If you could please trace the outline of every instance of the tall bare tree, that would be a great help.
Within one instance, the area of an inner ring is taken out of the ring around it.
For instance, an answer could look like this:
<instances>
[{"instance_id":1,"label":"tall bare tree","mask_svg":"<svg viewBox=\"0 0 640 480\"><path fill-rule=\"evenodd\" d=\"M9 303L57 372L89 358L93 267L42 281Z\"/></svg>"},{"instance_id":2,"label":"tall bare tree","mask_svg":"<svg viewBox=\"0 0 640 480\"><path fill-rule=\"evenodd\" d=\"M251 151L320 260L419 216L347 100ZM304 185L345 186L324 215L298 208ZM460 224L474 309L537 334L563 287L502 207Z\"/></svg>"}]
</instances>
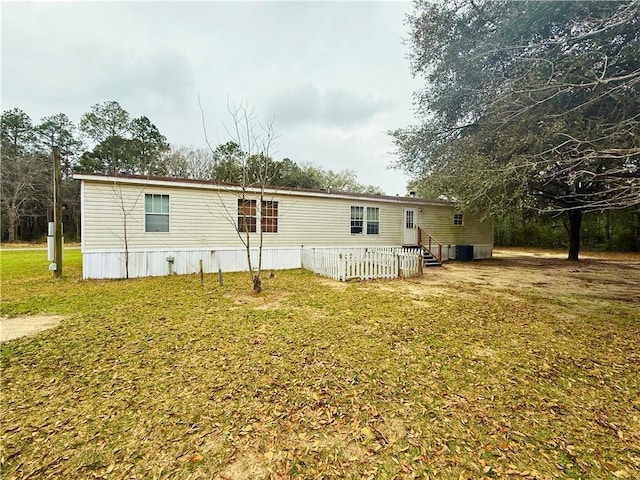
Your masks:
<instances>
[{"instance_id":1,"label":"tall bare tree","mask_svg":"<svg viewBox=\"0 0 640 480\"><path fill-rule=\"evenodd\" d=\"M212 179L213 159L213 155L209 149L187 147L185 146L172 146L170 150L164 154L162 162L166 170L166 174L171 177L205 180Z\"/></svg>"},{"instance_id":2,"label":"tall bare tree","mask_svg":"<svg viewBox=\"0 0 640 480\"><path fill-rule=\"evenodd\" d=\"M21 110L14 109L3 113L0 121L1 157L1 198L2 206L7 223L8 235L8 241L12 242L18 239L18 228L22 218L26 216L29 211L34 211L43 201L42 194L47 191L51 161L49 157L40 153L37 147L36 131L29 116Z\"/></svg>"},{"instance_id":3,"label":"tall bare tree","mask_svg":"<svg viewBox=\"0 0 640 480\"><path fill-rule=\"evenodd\" d=\"M237 210L231 211L226 207L227 220L235 226L237 234L246 252L248 268L254 292L261 292L262 255L265 229L268 228L263 221L274 207L274 202L265 195L266 187L272 184L275 173L271 156L275 141L277 137L272 119L261 122L253 110L248 107L246 103L229 103L228 110L232 124L224 129L231 141L223 145L224 152L213 148L208 139L205 127L205 137L213 155L219 161L226 161L234 172L233 180L239 187L237 202ZM257 264L252 261L251 249L256 247L258 255ZM257 245L253 245L254 235L257 235Z\"/></svg>"}]
</instances>

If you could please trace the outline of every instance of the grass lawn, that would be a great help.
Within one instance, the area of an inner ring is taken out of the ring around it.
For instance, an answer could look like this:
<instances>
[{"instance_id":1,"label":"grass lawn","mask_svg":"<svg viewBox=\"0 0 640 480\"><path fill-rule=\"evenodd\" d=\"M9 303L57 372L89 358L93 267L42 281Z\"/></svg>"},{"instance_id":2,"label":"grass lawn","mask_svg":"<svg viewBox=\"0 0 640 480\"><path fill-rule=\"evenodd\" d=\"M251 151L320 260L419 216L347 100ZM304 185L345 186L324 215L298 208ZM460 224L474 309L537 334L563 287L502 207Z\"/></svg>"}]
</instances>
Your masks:
<instances>
[{"instance_id":1,"label":"grass lawn","mask_svg":"<svg viewBox=\"0 0 640 480\"><path fill-rule=\"evenodd\" d=\"M195 275L115 281L81 281L80 250L67 250L63 280L51 279L44 251L2 251L2 311L5 316L48 314L64 316L60 326L34 336L2 343L1 460L2 478L200 478L241 479L278 478L427 478L442 479L519 478L640 479L640 256L589 257L575 265L543 252L498 251L493 261L448 264L417 279L340 284L303 271L276 272L275 278L265 280L263 294L252 295L247 274L226 274L224 287L217 286L217 275L207 276L203 287Z\"/></svg>"}]
</instances>

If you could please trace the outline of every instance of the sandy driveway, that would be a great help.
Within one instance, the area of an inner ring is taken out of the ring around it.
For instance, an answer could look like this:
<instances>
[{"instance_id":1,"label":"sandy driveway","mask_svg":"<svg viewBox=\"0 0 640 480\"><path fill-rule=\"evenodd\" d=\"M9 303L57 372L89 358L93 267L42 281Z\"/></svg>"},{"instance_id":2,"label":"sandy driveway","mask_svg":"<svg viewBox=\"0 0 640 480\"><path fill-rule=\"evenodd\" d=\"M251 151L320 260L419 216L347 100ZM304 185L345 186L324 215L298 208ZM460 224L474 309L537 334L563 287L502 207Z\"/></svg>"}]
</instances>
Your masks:
<instances>
[{"instance_id":1,"label":"sandy driveway","mask_svg":"<svg viewBox=\"0 0 640 480\"><path fill-rule=\"evenodd\" d=\"M10 318L0 317L0 342L3 342L24 336L33 335L41 331L57 326L64 317L53 315L37 315L33 316L25 316Z\"/></svg>"}]
</instances>

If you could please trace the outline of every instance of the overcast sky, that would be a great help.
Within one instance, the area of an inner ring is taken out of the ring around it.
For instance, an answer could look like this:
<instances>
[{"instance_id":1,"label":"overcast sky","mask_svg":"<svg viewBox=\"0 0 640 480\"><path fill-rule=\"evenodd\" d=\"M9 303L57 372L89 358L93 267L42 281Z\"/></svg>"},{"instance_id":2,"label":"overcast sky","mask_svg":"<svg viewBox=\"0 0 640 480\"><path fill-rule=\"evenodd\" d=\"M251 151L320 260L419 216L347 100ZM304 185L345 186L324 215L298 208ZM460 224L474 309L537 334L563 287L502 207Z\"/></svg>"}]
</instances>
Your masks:
<instances>
[{"instance_id":1,"label":"overcast sky","mask_svg":"<svg viewBox=\"0 0 640 480\"><path fill-rule=\"evenodd\" d=\"M274 159L290 158L300 164L306 162L337 170L350 169L356 171L360 182L381 187L388 194L405 193L407 177L389 167L394 158L389 130L413 124L412 94L421 84L411 77L407 58L405 15L411 10L411 3L318 2L220 3L215 2L59 3L2 2L2 79L1 90L2 110L20 107L37 123L44 116L65 112L75 124L95 104L114 99L133 116L147 115L173 145L205 147L198 95L205 113L207 132L214 145L228 141L223 126L231 124L226 101L247 102L260 118L274 117L279 136Z\"/></svg>"}]
</instances>

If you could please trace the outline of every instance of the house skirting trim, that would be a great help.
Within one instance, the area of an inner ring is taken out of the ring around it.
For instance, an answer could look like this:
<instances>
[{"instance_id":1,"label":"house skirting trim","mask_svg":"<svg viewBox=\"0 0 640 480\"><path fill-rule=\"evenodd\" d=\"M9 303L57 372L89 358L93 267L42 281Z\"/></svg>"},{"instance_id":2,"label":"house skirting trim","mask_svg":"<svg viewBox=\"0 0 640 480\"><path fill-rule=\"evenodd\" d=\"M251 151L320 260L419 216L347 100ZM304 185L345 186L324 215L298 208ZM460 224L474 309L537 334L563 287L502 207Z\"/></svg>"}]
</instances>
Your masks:
<instances>
[{"instance_id":1,"label":"house skirting trim","mask_svg":"<svg viewBox=\"0 0 640 480\"><path fill-rule=\"evenodd\" d=\"M478 260L492 258L493 245L489 244L473 244L474 250L473 259ZM452 245L443 245L443 252L442 257L446 260L452 260L456 258L456 246L458 246L454 244Z\"/></svg>"},{"instance_id":2,"label":"house skirting trim","mask_svg":"<svg viewBox=\"0 0 640 480\"><path fill-rule=\"evenodd\" d=\"M204 273L218 272L219 268L224 272L248 271L246 250L242 248L237 249L211 250L172 250L168 249L140 251L130 251L128 264L129 278L168 275L170 266L167 258L172 257L171 272L178 274L189 274L199 272L201 259L203 264ZM93 279L125 278L126 274L125 262L126 254L122 251L114 252L83 252L82 256L83 264L83 279ZM263 248L262 257L262 270L279 269L293 269L301 267L301 247L292 247L290 248ZM252 249L252 263L257 267L258 259L258 249Z\"/></svg>"},{"instance_id":3,"label":"house skirting trim","mask_svg":"<svg viewBox=\"0 0 640 480\"><path fill-rule=\"evenodd\" d=\"M171 249L137 250L129 252L129 278L169 275L169 267L172 273L181 274L199 273L201 259L204 273L216 273L219 269L225 272L247 271L248 267L245 248L226 248L220 249ZM82 251L83 279L103 279L126 278L125 262L125 251ZM302 246L280 247L263 248L262 257L262 270L272 270L296 269L302 267ZM474 245L474 259L492 258L493 245ZM455 259L455 245L444 245L443 250L443 259ZM258 257L258 249L251 249L252 264L257 267ZM350 248L355 247L340 247L318 246L319 249ZM170 268L169 257L174 258ZM387 248L400 248L398 246Z\"/></svg>"}]
</instances>

